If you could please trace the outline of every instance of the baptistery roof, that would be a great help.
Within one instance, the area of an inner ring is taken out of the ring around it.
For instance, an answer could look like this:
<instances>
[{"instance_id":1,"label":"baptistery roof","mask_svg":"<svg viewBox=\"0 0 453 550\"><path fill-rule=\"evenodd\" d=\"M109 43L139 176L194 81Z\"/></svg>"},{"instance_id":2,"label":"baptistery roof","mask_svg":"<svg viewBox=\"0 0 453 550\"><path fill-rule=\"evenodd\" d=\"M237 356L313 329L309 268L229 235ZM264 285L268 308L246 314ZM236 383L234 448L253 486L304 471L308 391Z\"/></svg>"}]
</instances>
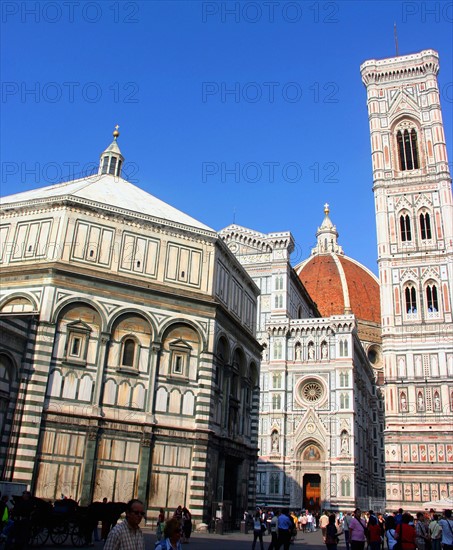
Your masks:
<instances>
[{"instance_id":1,"label":"baptistery roof","mask_svg":"<svg viewBox=\"0 0 453 550\"><path fill-rule=\"evenodd\" d=\"M323 316L339 315L352 312L358 320L380 324L380 291L378 278L368 269L353 259L346 256L337 242L338 234L329 217L329 207L325 205L325 217L317 233L317 245L312 251L312 255L306 260L295 267L296 272L313 300L317 305L320 312Z\"/></svg>"}]
</instances>

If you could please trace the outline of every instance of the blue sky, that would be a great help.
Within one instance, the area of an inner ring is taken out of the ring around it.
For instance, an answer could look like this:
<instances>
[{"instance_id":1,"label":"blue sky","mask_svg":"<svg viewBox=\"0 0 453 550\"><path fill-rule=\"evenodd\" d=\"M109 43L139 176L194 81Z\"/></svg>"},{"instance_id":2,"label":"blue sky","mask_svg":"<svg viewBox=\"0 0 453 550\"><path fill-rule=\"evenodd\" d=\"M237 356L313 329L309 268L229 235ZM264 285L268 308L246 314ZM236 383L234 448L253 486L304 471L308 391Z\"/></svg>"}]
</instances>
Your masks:
<instances>
[{"instance_id":1,"label":"blue sky","mask_svg":"<svg viewBox=\"0 0 453 550\"><path fill-rule=\"evenodd\" d=\"M114 124L120 124L119 144L128 164L124 167L134 183L217 230L233 222L264 232L291 230L298 244L292 260L297 262L308 256L323 216L323 205L327 200L345 252L377 273L375 226L366 95L358 67L366 59L390 57L395 54L393 23L397 23L400 55L434 48L440 55L439 83L450 160L452 156L452 38L453 2L347 1L194 2L188 1L102 2L2 2L1 74L2 81L1 158L1 195L5 195L50 184L97 164L99 155L110 142Z\"/></svg>"}]
</instances>

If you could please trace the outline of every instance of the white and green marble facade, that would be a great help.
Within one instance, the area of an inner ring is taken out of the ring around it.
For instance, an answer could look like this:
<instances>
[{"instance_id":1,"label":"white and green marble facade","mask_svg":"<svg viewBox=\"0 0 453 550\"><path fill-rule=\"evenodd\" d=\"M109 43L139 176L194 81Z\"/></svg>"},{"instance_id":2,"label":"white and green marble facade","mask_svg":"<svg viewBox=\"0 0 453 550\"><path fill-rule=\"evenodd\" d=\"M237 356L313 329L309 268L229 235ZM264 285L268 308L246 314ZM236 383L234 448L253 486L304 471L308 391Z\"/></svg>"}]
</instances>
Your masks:
<instances>
[{"instance_id":1,"label":"white and green marble facade","mask_svg":"<svg viewBox=\"0 0 453 550\"><path fill-rule=\"evenodd\" d=\"M103 498L124 501L137 496L145 501L151 518L158 509L187 505L197 521L206 520L222 500L227 514L238 516L255 501L260 347L254 336L258 288L214 231L147 195L124 180L110 175L99 175L84 180L2 198L2 265L0 373L1 434L0 467L3 479L28 483L37 496L52 499L64 494L84 503ZM134 196L140 211L130 209Z\"/></svg>"}]
</instances>

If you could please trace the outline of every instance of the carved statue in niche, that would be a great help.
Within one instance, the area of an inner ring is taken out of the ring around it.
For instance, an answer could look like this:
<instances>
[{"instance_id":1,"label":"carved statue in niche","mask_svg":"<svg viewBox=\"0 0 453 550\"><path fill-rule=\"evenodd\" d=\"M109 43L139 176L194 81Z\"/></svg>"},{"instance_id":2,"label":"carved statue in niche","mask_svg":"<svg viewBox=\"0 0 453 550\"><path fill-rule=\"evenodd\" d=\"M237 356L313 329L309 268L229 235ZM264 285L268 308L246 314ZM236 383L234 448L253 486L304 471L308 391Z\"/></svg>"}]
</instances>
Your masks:
<instances>
[{"instance_id":1,"label":"carved statue in niche","mask_svg":"<svg viewBox=\"0 0 453 550\"><path fill-rule=\"evenodd\" d=\"M327 359L328 355L328 350L327 345L324 341L321 346L321 355L322 359Z\"/></svg>"},{"instance_id":2,"label":"carved statue in niche","mask_svg":"<svg viewBox=\"0 0 453 550\"><path fill-rule=\"evenodd\" d=\"M273 452L278 452L279 450L279 438L278 433L277 431L273 431L271 435L271 443L272 447L271 447Z\"/></svg>"},{"instance_id":3,"label":"carved statue in niche","mask_svg":"<svg viewBox=\"0 0 453 550\"><path fill-rule=\"evenodd\" d=\"M301 358L301 347L300 343L297 343L295 346L295 358L296 360L300 360Z\"/></svg>"},{"instance_id":4,"label":"carved statue in niche","mask_svg":"<svg viewBox=\"0 0 453 550\"><path fill-rule=\"evenodd\" d=\"M441 404L440 397L438 392L435 392L434 397L434 410L436 411L440 411L441 409Z\"/></svg>"},{"instance_id":5,"label":"carved statue in niche","mask_svg":"<svg viewBox=\"0 0 453 550\"><path fill-rule=\"evenodd\" d=\"M320 460L320 454L319 449L312 445L311 445L304 451L302 459L305 460L313 461Z\"/></svg>"},{"instance_id":6,"label":"carved statue in niche","mask_svg":"<svg viewBox=\"0 0 453 550\"><path fill-rule=\"evenodd\" d=\"M309 360L313 360L315 356L315 352L313 343L310 343L308 346L308 356Z\"/></svg>"},{"instance_id":7,"label":"carved statue in niche","mask_svg":"<svg viewBox=\"0 0 453 550\"><path fill-rule=\"evenodd\" d=\"M408 408L407 407L407 398L405 392L401 392L400 397L400 405L401 411L406 412L407 412Z\"/></svg>"},{"instance_id":8,"label":"carved statue in niche","mask_svg":"<svg viewBox=\"0 0 453 550\"><path fill-rule=\"evenodd\" d=\"M417 404L418 410L423 411L425 407L423 394L421 393L423 392L419 391L417 397Z\"/></svg>"},{"instance_id":9,"label":"carved statue in niche","mask_svg":"<svg viewBox=\"0 0 453 550\"><path fill-rule=\"evenodd\" d=\"M341 449L341 454L349 454L349 439L348 434L346 431L342 431L340 438L341 440L340 451Z\"/></svg>"}]
</instances>

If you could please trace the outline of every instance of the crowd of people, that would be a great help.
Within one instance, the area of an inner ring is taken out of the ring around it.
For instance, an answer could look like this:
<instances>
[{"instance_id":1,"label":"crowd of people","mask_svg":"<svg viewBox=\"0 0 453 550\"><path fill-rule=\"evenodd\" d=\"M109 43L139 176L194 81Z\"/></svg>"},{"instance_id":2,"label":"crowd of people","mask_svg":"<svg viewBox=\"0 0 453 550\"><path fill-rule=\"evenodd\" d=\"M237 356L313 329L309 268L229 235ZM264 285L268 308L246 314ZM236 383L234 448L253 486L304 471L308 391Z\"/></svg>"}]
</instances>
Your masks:
<instances>
[{"instance_id":1,"label":"crowd of people","mask_svg":"<svg viewBox=\"0 0 453 550\"><path fill-rule=\"evenodd\" d=\"M253 523L253 535L252 550L255 550L258 540L260 545L260 550L264 550L263 534L267 533L271 535L271 540L267 550L288 550L298 532L311 532L321 529L323 540L328 550L337 550L340 537L344 537L345 550L383 550L387 547L388 550L453 550L453 523L451 510L446 510L442 516L433 510L428 513L418 512L415 517L401 509L394 513L381 514L371 511L364 513L358 508L351 512L328 513L325 509L321 514L316 514L304 509L298 514L288 509L275 510L271 508L265 509L257 507L252 519ZM250 516L245 512L244 519L248 521Z\"/></svg>"},{"instance_id":2,"label":"crowd of people","mask_svg":"<svg viewBox=\"0 0 453 550\"><path fill-rule=\"evenodd\" d=\"M441 515L432 510L428 513L419 511L415 516L401 509L392 514L375 513L371 510L365 514L358 508L351 512L328 513L325 509L320 515L305 509L298 514L286 508L274 509L257 507L253 515L244 512L244 519L253 526L252 550L256 548L258 541L261 550L265 550L263 537L267 532L271 537L267 550L289 550L296 537L298 532L312 532L320 529L327 550L336 550L341 536L347 550L419 550L453 550L453 523L451 510L447 510ZM139 525L145 516L145 508L143 502L134 498L125 505L125 520L110 529L111 525L103 525L102 536L105 540L104 550L146 550L143 535ZM27 546L29 533L27 527L33 508L31 494L26 490L14 505L7 496L0 497L0 543L15 538L14 550L21 550ZM171 518L166 521L164 509L160 509L157 521L155 550L181 550L181 544L189 543L192 530L192 517L187 507L178 506ZM107 498L97 505L107 505Z\"/></svg>"}]
</instances>

